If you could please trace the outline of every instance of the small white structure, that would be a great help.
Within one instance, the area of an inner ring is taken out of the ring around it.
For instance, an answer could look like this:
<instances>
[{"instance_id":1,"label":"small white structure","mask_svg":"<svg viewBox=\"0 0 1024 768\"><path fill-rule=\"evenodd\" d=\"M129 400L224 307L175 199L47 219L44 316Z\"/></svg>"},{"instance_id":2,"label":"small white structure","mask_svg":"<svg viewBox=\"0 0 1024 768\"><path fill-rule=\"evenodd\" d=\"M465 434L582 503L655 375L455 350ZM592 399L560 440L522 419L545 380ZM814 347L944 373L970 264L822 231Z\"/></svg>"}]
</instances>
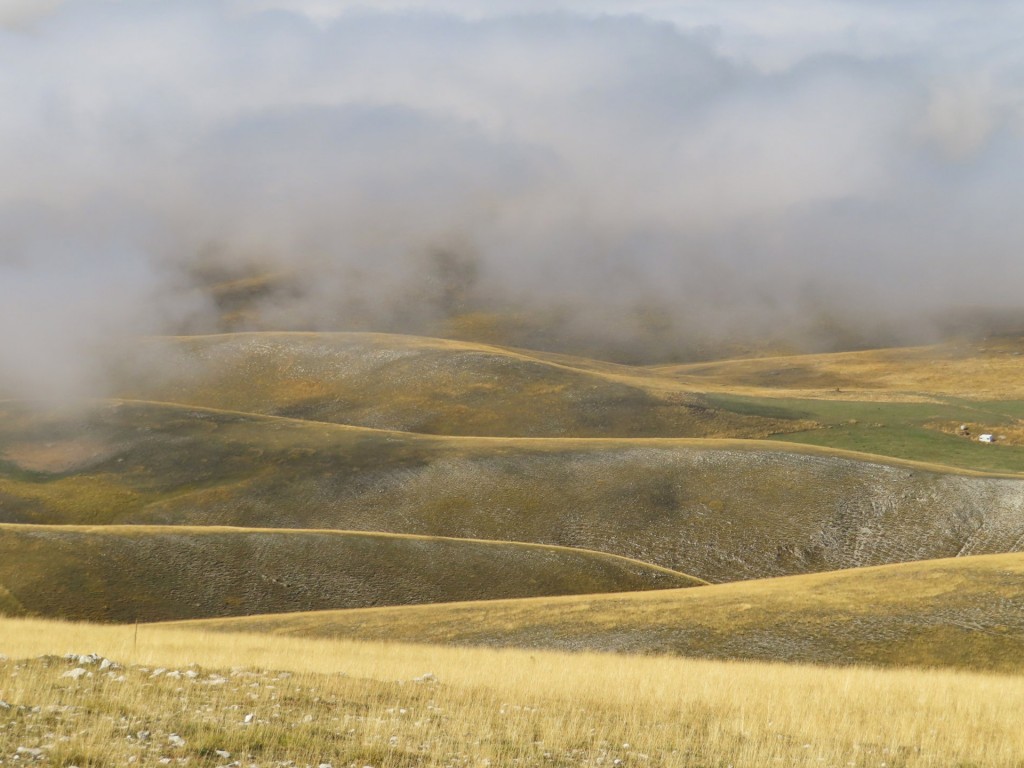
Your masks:
<instances>
[{"instance_id":1,"label":"small white structure","mask_svg":"<svg viewBox=\"0 0 1024 768\"><path fill-rule=\"evenodd\" d=\"M984 433L979 436L978 441L985 443L994 443L994 436L989 433Z\"/></svg>"}]
</instances>

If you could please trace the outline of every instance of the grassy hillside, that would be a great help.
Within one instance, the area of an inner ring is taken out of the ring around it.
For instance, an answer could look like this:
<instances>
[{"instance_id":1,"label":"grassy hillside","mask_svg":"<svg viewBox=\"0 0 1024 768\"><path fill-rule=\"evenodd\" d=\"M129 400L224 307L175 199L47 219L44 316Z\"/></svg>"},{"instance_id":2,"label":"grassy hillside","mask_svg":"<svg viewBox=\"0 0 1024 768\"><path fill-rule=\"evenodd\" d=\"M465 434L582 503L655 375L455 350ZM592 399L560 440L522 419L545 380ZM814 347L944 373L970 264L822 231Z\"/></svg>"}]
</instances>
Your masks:
<instances>
[{"instance_id":1,"label":"grassy hillside","mask_svg":"<svg viewBox=\"0 0 1024 768\"><path fill-rule=\"evenodd\" d=\"M830 399L926 399L931 396L952 396L983 400L1024 400L1024 380L1020 375L1024 359L1024 336L1003 336L970 341L966 340L929 346L744 359L671 366L655 366L652 371L670 375L699 389L778 393L785 396L813 395Z\"/></svg>"},{"instance_id":2,"label":"grassy hillside","mask_svg":"<svg viewBox=\"0 0 1024 768\"><path fill-rule=\"evenodd\" d=\"M162 762L374 766L582 765L737 766L1020 766L1024 643L1024 408L1013 347L948 355L943 386L928 380L942 349L733 362L695 368L647 369L458 342L362 334L242 334L144 342L110 370L125 398L65 410L0 403L0 614L34 613L126 623L102 627L0 618L0 762L91 766ZM653 657L660 654L733 659L962 668L1005 675L819 668ZM955 434L958 423L1000 431L1006 439L987 447ZM772 437L924 460L915 462L787 442L712 438ZM38 654L91 651L112 657L122 668ZM729 584L665 590L694 580L649 563ZM134 620L233 616L183 624L134 624ZM968 388L970 372L993 360L984 386ZM1002 475L953 470L941 464L1004 471Z\"/></svg>"},{"instance_id":3,"label":"grassy hillside","mask_svg":"<svg viewBox=\"0 0 1024 768\"><path fill-rule=\"evenodd\" d=\"M702 582L677 573L623 558L571 549L524 544L342 532L132 526L91 528L0 525L0 587L8 602L0 601L0 613L22 613L75 620L128 622L389 605L400 605L519 596L596 593L693 586Z\"/></svg>"},{"instance_id":4,"label":"grassy hillside","mask_svg":"<svg viewBox=\"0 0 1024 768\"><path fill-rule=\"evenodd\" d=\"M759 397L719 394L706 397L716 408L752 414L762 414L803 423L813 422L813 427L770 437L776 439L986 471L1017 472L1024 467L1024 401L974 401L953 397L932 398L925 402ZM976 437L987 432L997 437L994 444L980 443ZM960 434L959 425L968 426L968 434Z\"/></svg>"},{"instance_id":5,"label":"grassy hillside","mask_svg":"<svg viewBox=\"0 0 1024 768\"><path fill-rule=\"evenodd\" d=\"M121 396L419 433L482 436L588 437L713 436L758 437L802 427L787 420L713 409L699 394L646 369L441 339L369 333L247 333L159 339L141 342L110 374Z\"/></svg>"},{"instance_id":6,"label":"grassy hillside","mask_svg":"<svg viewBox=\"0 0 1024 768\"><path fill-rule=\"evenodd\" d=\"M658 440L538 440L428 437L184 407L134 403L108 404L78 415L37 414L9 402L0 417L0 511L3 523L76 524L131 523L357 530L555 544L619 554L717 582L949 556L1014 551L1024 547L1024 479L951 473L938 468L769 442Z\"/></svg>"},{"instance_id":7,"label":"grassy hillside","mask_svg":"<svg viewBox=\"0 0 1024 768\"><path fill-rule=\"evenodd\" d=\"M655 368L656 373L672 375L680 384L704 393L706 401L718 410L812 424L796 431L780 430L777 439L990 471L1017 471L1024 466L1024 365L1024 337L999 337L977 342L960 342L924 347L738 360ZM982 432L996 435L996 445L983 445L976 440Z\"/></svg>"},{"instance_id":8,"label":"grassy hillside","mask_svg":"<svg viewBox=\"0 0 1024 768\"><path fill-rule=\"evenodd\" d=\"M1024 339L989 340L984 347L966 343L826 355L804 355L655 368L628 366L568 356L436 339L384 334L249 333L147 340L135 346L128 357L111 366L115 388L128 397L430 434L556 437L768 437L988 471L1015 471L1024 465L1024 384L1019 376ZM983 446L975 440L981 432L997 432L998 446ZM960 424L970 425L971 438L957 433Z\"/></svg>"},{"instance_id":9,"label":"grassy hillside","mask_svg":"<svg viewBox=\"0 0 1024 768\"><path fill-rule=\"evenodd\" d=\"M1024 554L950 559L711 586L695 590L675 590L626 595L535 599L261 617L209 621L191 625L207 630L277 633L308 637L324 637L644 653L668 653L705 658L775 660L835 664L956 667L1020 673L1024 670Z\"/></svg>"},{"instance_id":10,"label":"grassy hillside","mask_svg":"<svg viewBox=\"0 0 1024 768\"><path fill-rule=\"evenodd\" d=\"M261 635L198 633L159 626L121 627L0 619L0 645L12 658L0 666L0 732L0 760L15 764L110 766L184 761L196 766L259 765L413 767L549 765L558 766L653 765L668 768L794 766L1017 767L1024 743L1018 715L1024 704L1023 678L963 673L824 668L588 654L565 654L307 640ZM78 656L90 650L125 666L101 671L101 661Z\"/></svg>"}]
</instances>

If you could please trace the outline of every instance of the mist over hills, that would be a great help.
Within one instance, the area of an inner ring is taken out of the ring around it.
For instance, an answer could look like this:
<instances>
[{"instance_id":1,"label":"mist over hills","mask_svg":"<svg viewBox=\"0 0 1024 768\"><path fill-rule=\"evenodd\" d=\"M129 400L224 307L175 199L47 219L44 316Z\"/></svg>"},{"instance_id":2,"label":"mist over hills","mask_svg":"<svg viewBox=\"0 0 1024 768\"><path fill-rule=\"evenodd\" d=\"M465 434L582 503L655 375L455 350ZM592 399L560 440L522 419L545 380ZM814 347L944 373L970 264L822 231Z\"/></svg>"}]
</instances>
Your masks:
<instances>
[{"instance_id":1,"label":"mist over hills","mask_svg":"<svg viewBox=\"0 0 1024 768\"><path fill-rule=\"evenodd\" d=\"M1024 542L1024 481L1018 471L982 472L974 464L1015 467L1021 411L1015 362L1021 341L1009 339L905 350L769 358L650 368L447 340L376 334L244 334L136 340L137 357L114 358L107 377L135 399L68 402L3 400L0 408L0 613L114 621L253 617L249 622L195 625L212 629L825 663L970 667L1011 672L1019 670L1018 574ZM990 446L943 429L964 419L1001 426L1009 436ZM878 450L934 456L946 465L825 447L857 438ZM957 396L978 369L988 377L972 399ZM363 611L363 606L408 606L402 610ZM823 447L785 441L819 439Z\"/></svg>"},{"instance_id":2,"label":"mist over hills","mask_svg":"<svg viewBox=\"0 0 1024 768\"><path fill-rule=\"evenodd\" d=\"M23 395L109 395L99 347L136 333L204 333L227 330L365 330L445 335L645 362L673 362L755 345L795 349L849 348L931 339L956 307L1017 311L1024 278L1020 258L1021 64L1011 36L1021 17L1013 3L988 3L983 14L952 4L902 4L891 17L861 3L787 1L799 33L749 3L508 5L390 3L379 7L245 0L122 2L79 0L9 7L0 18L0 95L6 107L0 135L0 322L20 330L0 340L1 375Z\"/></svg>"},{"instance_id":3,"label":"mist over hills","mask_svg":"<svg viewBox=\"0 0 1024 768\"><path fill-rule=\"evenodd\" d=\"M1023 261L1024 109L1019 7L999 0L978 11L956 2L890 4L788 0L770 10L748 1L627 4L618 0L476 4L393 0L370 7L310 0L51 0L0 6L0 487L0 612L122 621L534 596L538 601L344 614L338 625L382 636L395 616L471 617L483 635L432 628L440 640L588 648L841 663L908 663L1019 669L1019 551L1024 549ZM693 585L731 581L679 592L546 602L547 596ZM572 632L554 626L553 605L571 607ZM492 611L503 638L476 620Z\"/></svg>"}]
</instances>

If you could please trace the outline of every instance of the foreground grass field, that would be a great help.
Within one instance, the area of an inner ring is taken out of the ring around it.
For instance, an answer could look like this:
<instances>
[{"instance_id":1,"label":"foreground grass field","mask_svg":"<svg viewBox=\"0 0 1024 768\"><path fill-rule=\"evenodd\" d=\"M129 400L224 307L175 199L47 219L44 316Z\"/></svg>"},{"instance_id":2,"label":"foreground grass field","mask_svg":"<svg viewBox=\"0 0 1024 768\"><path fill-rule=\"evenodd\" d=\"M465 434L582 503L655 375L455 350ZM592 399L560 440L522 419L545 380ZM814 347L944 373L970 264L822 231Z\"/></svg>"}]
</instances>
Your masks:
<instances>
[{"instance_id":1,"label":"foreground grass field","mask_svg":"<svg viewBox=\"0 0 1024 768\"><path fill-rule=\"evenodd\" d=\"M691 657L891 666L947 667L1024 673L1024 553L931 561L708 586L697 589L580 597L546 598L267 616L194 622L187 625L202 629L282 634L303 637L331 637L511 647L677 654Z\"/></svg>"},{"instance_id":2,"label":"foreground grass field","mask_svg":"<svg viewBox=\"0 0 1024 768\"><path fill-rule=\"evenodd\" d=\"M316 766L393 768L419 766L761 766L950 767L1020 767L1024 748L1018 713L1024 705L1024 677L960 673L728 663L650 657L461 649L282 638L259 635L208 635L160 626L111 627L0 619L0 650L10 658L0 663L0 757L5 764L103 766L173 764L201 765ZM119 664L102 670L102 656Z\"/></svg>"}]
</instances>

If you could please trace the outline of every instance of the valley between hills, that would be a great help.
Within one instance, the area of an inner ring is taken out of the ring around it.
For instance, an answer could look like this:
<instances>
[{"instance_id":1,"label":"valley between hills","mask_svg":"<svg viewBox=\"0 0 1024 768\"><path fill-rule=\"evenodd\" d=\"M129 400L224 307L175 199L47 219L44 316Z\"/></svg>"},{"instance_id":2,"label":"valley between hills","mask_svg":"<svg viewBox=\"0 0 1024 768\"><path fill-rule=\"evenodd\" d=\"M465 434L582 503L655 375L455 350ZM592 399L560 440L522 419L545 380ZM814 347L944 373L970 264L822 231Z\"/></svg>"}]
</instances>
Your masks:
<instances>
[{"instance_id":1,"label":"valley between hills","mask_svg":"<svg viewBox=\"0 0 1024 768\"><path fill-rule=\"evenodd\" d=\"M142 339L107 353L108 390L102 398L56 403L13 396L0 399L0 765L414 768L505 766L838 766L871 767L1021 766L1024 683L1024 382L1017 373L1024 340L1010 336L908 349L744 359L647 368L455 340L382 334L239 333Z\"/></svg>"},{"instance_id":2,"label":"valley between hills","mask_svg":"<svg viewBox=\"0 0 1024 768\"><path fill-rule=\"evenodd\" d=\"M672 654L703 658L944 667L1008 671L1024 669L1021 580L1024 539L1024 381L1017 374L1024 340L1010 337L915 348L642 367L443 339L382 334L241 333L141 340L110 358L111 397L61 407L17 399L0 401L0 609L5 615L121 623L187 620L205 628L359 639ZM997 435L990 446L964 434L961 427Z\"/></svg>"},{"instance_id":3,"label":"valley between hills","mask_svg":"<svg viewBox=\"0 0 1024 768\"><path fill-rule=\"evenodd\" d=\"M0 768L1024 768L1024 257L1024 3L693 0L501 2L454 0L0 0Z\"/></svg>"}]
</instances>

